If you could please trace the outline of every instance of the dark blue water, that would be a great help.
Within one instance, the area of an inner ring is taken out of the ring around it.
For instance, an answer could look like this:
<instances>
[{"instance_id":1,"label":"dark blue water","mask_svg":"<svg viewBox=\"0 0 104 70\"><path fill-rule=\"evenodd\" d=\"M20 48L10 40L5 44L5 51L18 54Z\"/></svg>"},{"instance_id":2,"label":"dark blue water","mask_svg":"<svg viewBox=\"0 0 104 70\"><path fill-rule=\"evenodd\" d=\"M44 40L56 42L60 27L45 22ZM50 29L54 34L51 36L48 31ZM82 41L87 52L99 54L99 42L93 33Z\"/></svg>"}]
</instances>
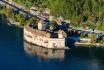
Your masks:
<instances>
[{"instance_id":1,"label":"dark blue water","mask_svg":"<svg viewBox=\"0 0 104 70\"><path fill-rule=\"evenodd\" d=\"M74 48L70 50L65 51L64 54L64 58L47 59L43 59L44 55L43 54L40 58L38 55L34 54L34 56L31 56L26 53L26 51L24 51L24 44L23 37L23 33L22 29L19 28L14 26L8 26L6 21L3 21L7 19L2 17L1 16L0 14L0 70L104 70L104 48ZM53 52L55 52L54 50Z\"/></svg>"}]
</instances>

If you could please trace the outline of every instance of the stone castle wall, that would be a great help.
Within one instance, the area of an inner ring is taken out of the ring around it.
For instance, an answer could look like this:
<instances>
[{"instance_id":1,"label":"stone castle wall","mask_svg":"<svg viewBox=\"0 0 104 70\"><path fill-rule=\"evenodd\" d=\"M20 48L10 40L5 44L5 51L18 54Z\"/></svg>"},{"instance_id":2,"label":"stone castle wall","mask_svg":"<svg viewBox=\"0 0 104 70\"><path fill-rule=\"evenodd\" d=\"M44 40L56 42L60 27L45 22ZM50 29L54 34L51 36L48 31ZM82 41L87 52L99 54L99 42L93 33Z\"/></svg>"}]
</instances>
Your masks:
<instances>
[{"instance_id":1,"label":"stone castle wall","mask_svg":"<svg viewBox=\"0 0 104 70\"><path fill-rule=\"evenodd\" d=\"M27 41L34 44L39 45L39 46L42 46L47 48L64 48L65 47L65 39L64 38L49 38L43 35L43 36L42 35L39 35L31 32L31 31L29 31L29 29L27 29L26 27L24 27L24 38ZM36 31L39 31L39 30L36 30ZM35 29L34 30L35 30Z\"/></svg>"}]
</instances>

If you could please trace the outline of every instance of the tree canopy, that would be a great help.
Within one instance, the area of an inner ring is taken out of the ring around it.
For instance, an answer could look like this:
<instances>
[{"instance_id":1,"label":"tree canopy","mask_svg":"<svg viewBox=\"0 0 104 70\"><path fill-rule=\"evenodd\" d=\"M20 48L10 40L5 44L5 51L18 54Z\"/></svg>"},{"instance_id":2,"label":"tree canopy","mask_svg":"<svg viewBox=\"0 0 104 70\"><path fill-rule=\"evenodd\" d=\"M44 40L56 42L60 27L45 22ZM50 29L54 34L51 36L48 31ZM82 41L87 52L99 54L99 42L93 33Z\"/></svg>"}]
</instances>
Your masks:
<instances>
[{"instance_id":1,"label":"tree canopy","mask_svg":"<svg viewBox=\"0 0 104 70\"><path fill-rule=\"evenodd\" d=\"M90 22L88 21L95 23L93 24L97 23L103 23L104 21L104 0L12 0L18 3L22 4L29 8L33 5L35 4L40 6L49 8L51 11L51 15L58 16L62 16L66 19L70 19L72 24L75 26L81 26L82 24L87 22L88 23ZM102 25L100 24L97 26ZM103 27L104 29L104 24Z\"/></svg>"}]
</instances>

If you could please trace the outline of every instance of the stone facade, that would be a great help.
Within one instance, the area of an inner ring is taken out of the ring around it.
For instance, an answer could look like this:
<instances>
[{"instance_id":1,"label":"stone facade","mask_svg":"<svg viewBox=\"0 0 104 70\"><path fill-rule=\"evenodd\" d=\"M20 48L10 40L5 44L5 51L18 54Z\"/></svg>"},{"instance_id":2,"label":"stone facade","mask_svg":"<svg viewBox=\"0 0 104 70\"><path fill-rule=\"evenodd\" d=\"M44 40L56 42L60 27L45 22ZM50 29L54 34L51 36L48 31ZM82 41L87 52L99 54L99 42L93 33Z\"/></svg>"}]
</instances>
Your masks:
<instances>
[{"instance_id":1,"label":"stone facade","mask_svg":"<svg viewBox=\"0 0 104 70\"><path fill-rule=\"evenodd\" d=\"M62 38L63 36L60 38L53 38L49 37L52 35L48 32L43 31L35 29L34 29L28 26L25 26L24 29L24 39L29 42L34 44L48 48L65 48L65 38Z\"/></svg>"},{"instance_id":2,"label":"stone facade","mask_svg":"<svg viewBox=\"0 0 104 70\"><path fill-rule=\"evenodd\" d=\"M59 30L58 33L58 38L63 38L67 37L67 35L63 30Z\"/></svg>"}]
</instances>

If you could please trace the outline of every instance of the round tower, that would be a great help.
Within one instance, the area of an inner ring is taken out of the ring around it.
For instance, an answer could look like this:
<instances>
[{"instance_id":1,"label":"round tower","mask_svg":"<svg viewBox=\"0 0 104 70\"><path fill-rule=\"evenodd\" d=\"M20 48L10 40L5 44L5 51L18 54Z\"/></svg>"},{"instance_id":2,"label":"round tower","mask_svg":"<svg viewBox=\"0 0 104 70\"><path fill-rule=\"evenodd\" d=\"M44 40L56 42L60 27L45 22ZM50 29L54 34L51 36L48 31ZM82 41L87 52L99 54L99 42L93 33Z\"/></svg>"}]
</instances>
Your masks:
<instances>
[{"instance_id":1,"label":"round tower","mask_svg":"<svg viewBox=\"0 0 104 70\"><path fill-rule=\"evenodd\" d=\"M45 21L44 20L40 20L38 23L38 30L45 30Z\"/></svg>"},{"instance_id":2,"label":"round tower","mask_svg":"<svg viewBox=\"0 0 104 70\"><path fill-rule=\"evenodd\" d=\"M67 37L67 35L63 30L59 30L58 33L58 38L63 38Z\"/></svg>"}]
</instances>

